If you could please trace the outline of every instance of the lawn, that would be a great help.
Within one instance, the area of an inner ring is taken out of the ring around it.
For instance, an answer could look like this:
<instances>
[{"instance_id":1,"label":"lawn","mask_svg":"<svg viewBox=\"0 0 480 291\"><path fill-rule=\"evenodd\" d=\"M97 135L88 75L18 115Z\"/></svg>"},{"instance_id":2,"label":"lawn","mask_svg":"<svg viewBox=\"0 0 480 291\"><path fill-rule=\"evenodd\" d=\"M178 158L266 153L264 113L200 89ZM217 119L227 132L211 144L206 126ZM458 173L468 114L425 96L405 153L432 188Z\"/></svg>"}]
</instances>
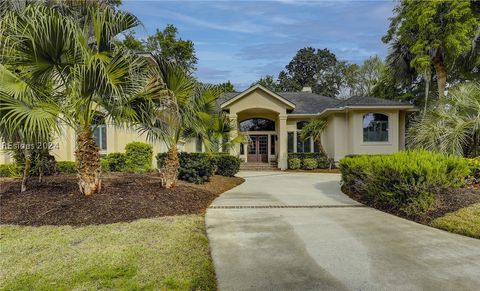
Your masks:
<instances>
[{"instance_id":1,"label":"lawn","mask_svg":"<svg viewBox=\"0 0 480 291\"><path fill-rule=\"evenodd\" d=\"M194 289L211 290L216 288L215 275L209 251L208 241L205 231L203 215L184 215L180 216L142 219L127 223L119 223L104 225L93 225L81 227L63 226L43 226L39 227L21 226L1 226L0 284L4 290L62 290L79 289L83 290L114 289L143 290L173 289L190 290Z\"/></svg>"},{"instance_id":2,"label":"lawn","mask_svg":"<svg viewBox=\"0 0 480 291\"><path fill-rule=\"evenodd\" d=\"M209 183L197 185L181 181L175 189L161 189L158 177L152 174L110 173L104 178L105 186L102 192L87 198L78 193L75 175L62 175L46 177L44 182L31 181L29 191L19 194L19 180L1 179L0 200L2 207L0 214L0 289L5 290L145 290L216 290L216 280L205 229L204 212L214 198L244 181L240 178L234 177L212 176Z\"/></svg>"},{"instance_id":3,"label":"lawn","mask_svg":"<svg viewBox=\"0 0 480 291\"><path fill-rule=\"evenodd\" d=\"M432 226L448 231L480 239L480 202L448 214L442 217L436 219L432 222Z\"/></svg>"}]
</instances>

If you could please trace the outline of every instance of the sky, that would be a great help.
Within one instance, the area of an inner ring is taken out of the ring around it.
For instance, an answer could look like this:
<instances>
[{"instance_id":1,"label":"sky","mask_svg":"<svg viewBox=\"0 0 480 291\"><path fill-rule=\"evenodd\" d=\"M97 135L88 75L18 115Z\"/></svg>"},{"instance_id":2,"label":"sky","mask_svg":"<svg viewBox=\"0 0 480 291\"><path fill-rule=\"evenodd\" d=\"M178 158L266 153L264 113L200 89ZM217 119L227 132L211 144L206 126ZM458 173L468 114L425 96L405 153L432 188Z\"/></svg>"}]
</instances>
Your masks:
<instances>
[{"instance_id":1,"label":"sky","mask_svg":"<svg viewBox=\"0 0 480 291\"><path fill-rule=\"evenodd\" d=\"M387 31L394 4L394 0L376 1L298 1L292 0L258 1L167 1L123 0L121 9L129 11L138 17L143 24L136 29L136 37L144 38L155 33L156 29L162 29L168 24L174 24L178 29L180 38L193 41L198 59L196 75L201 81L209 83L220 83L230 80L238 91L246 89L251 83L268 74L276 76L288 63L299 49L309 46L320 49L327 48L343 60L353 63L360 63L370 56L377 55L383 58L387 52L387 47L380 39Z\"/></svg>"}]
</instances>

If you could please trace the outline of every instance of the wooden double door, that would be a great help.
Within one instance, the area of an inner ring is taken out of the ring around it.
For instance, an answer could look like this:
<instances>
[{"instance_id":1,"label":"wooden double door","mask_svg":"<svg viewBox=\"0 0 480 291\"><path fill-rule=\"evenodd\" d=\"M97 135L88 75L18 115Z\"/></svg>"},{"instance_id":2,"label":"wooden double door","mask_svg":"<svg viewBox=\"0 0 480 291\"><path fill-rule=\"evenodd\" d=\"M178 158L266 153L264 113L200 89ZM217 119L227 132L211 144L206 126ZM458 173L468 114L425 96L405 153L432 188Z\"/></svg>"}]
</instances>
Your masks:
<instances>
[{"instance_id":1,"label":"wooden double door","mask_svg":"<svg viewBox=\"0 0 480 291\"><path fill-rule=\"evenodd\" d=\"M268 161L268 135L250 135L250 143L248 144L247 151L247 162L262 162L267 163Z\"/></svg>"}]
</instances>

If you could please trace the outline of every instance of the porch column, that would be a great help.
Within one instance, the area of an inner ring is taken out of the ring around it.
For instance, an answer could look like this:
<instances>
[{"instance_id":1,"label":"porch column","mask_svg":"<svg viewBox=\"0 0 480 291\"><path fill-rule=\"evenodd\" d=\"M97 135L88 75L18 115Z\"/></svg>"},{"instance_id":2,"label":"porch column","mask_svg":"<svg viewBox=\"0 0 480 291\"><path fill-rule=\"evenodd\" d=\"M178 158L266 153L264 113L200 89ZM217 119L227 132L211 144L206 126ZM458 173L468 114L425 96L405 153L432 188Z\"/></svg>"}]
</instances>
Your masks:
<instances>
[{"instance_id":1,"label":"porch column","mask_svg":"<svg viewBox=\"0 0 480 291\"><path fill-rule=\"evenodd\" d=\"M230 132L230 139L234 139L238 134L238 128L237 115L235 114L230 114L229 117L230 122L232 126L232 130ZM239 146L238 144L233 146L229 150L231 155L238 156L240 152L239 150Z\"/></svg>"},{"instance_id":2,"label":"porch column","mask_svg":"<svg viewBox=\"0 0 480 291\"><path fill-rule=\"evenodd\" d=\"M287 115L285 114L280 114L278 118L279 120L278 144L279 145L278 160L278 167L282 170L286 170L288 167L288 156L287 149L288 151L287 130Z\"/></svg>"}]
</instances>

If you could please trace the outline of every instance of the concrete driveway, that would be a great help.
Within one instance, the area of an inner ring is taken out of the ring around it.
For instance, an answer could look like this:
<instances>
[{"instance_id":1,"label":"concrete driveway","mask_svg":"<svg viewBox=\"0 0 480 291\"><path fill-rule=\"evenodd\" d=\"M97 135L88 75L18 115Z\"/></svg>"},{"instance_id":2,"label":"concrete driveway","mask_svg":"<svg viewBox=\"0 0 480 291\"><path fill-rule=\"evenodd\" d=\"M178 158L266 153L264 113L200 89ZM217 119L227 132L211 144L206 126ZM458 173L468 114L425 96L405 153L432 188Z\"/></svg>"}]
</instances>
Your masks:
<instances>
[{"instance_id":1,"label":"concrete driveway","mask_svg":"<svg viewBox=\"0 0 480 291\"><path fill-rule=\"evenodd\" d=\"M245 183L223 194L213 202L206 214L207 231L220 290L480 290L480 240L453 234L411 222L364 206L352 200L341 192L339 186L340 176L335 174L268 172L241 172L240 176L247 178Z\"/></svg>"}]
</instances>

